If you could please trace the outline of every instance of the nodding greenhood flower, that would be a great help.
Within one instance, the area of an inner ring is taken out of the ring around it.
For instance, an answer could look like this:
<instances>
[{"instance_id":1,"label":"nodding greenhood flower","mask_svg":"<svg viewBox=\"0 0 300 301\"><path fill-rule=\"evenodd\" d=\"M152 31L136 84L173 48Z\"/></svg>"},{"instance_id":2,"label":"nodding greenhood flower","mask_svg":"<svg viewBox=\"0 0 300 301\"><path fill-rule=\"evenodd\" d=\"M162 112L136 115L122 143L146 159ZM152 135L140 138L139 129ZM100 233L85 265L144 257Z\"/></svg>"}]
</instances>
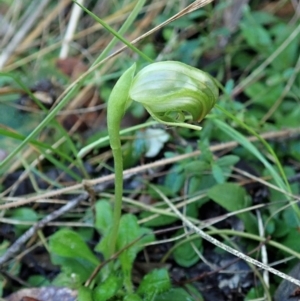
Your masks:
<instances>
[{"instance_id":1,"label":"nodding greenhood flower","mask_svg":"<svg viewBox=\"0 0 300 301\"><path fill-rule=\"evenodd\" d=\"M218 97L218 89L214 80L209 74L180 62L172 61L165 61L151 64L142 69L133 79L129 92L129 98L142 104L153 118L160 122L170 125L175 125L198 129L200 128L189 124L183 123L186 115L191 116L193 121L199 122L208 114L215 104Z\"/></svg>"}]
</instances>

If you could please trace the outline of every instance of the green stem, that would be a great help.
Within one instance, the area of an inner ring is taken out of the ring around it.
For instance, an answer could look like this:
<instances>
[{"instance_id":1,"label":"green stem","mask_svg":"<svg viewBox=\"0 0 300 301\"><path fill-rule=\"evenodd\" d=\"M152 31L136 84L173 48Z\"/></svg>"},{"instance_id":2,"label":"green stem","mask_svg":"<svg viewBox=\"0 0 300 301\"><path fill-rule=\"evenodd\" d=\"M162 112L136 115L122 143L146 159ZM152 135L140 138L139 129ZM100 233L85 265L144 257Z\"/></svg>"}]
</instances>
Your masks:
<instances>
[{"instance_id":1,"label":"green stem","mask_svg":"<svg viewBox=\"0 0 300 301\"><path fill-rule=\"evenodd\" d=\"M113 222L111 233L111 241L109 254L112 255L115 253L119 226L121 215L122 206L123 186L123 162L121 145L120 143L120 148L114 149L112 150L114 161L115 170L114 168L115 176L115 198L113 215L113 219L114 223ZM118 139L120 139L120 136L118 135Z\"/></svg>"},{"instance_id":2,"label":"green stem","mask_svg":"<svg viewBox=\"0 0 300 301\"><path fill-rule=\"evenodd\" d=\"M127 70L126 70L117 82L111 93L108 103L107 110L107 125L111 148L113 153L115 173L115 194L113 223L111 231L111 240L109 248L108 257L109 258L115 253L117 240L122 207L123 185L123 161L120 134L120 129L121 121L127 108L131 102L129 99L129 90L131 86L136 67L135 64Z\"/></svg>"}]
</instances>

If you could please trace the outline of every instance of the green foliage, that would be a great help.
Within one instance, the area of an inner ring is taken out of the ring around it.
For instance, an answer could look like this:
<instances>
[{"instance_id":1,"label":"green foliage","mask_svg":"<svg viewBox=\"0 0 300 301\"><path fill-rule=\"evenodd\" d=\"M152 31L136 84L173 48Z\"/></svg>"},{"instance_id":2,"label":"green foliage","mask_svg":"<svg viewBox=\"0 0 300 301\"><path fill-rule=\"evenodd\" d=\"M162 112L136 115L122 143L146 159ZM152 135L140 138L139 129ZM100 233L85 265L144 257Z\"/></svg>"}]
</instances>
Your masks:
<instances>
[{"instance_id":1,"label":"green foliage","mask_svg":"<svg viewBox=\"0 0 300 301\"><path fill-rule=\"evenodd\" d=\"M212 187L207 193L210 198L224 208L230 212L231 212L247 208L250 204L250 201L246 194L246 191L241 187L236 184L232 183L225 183L221 184L218 184ZM257 232L257 223L255 217L251 213L247 212L246 213L242 213L238 215L243 221L246 229L250 232L253 233Z\"/></svg>"},{"instance_id":2,"label":"green foliage","mask_svg":"<svg viewBox=\"0 0 300 301\"><path fill-rule=\"evenodd\" d=\"M181 288L172 288L166 292L159 295L155 297L154 301L166 301L170 300L175 301L183 301L181 300L190 301L196 301L196 299L192 298L190 294L188 292ZM201 298L202 299L197 298L197 300L201 301L205 300Z\"/></svg>"},{"instance_id":3,"label":"green foliage","mask_svg":"<svg viewBox=\"0 0 300 301\"><path fill-rule=\"evenodd\" d=\"M121 253L119 257L123 274L124 282L125 287L128 292L132 292L133 290L131 277L134 260L137 254L142 248L141 243L152 242L154 238L149 229L140 227L138 224L137 218L131 214L127 214L121 216L119 231L117 241L117 250L121 250L127 246L135 240L142 237L144 235L146 235L144 239L134 244L132 247L128 248Z\"/></svg>"},{"instance_id":4,"label":"green foliage","mask_svg":"<svg viewBox=\"0 0 300 301\"><path fill-rule=\"evenodd\" d=\"M94 301L92 294L92 290L86 287L80 287L78 291L78 301Z\"/></svg>"},{"instance_id":5,"label":"green foliage","mask_svg":"<svg viewBox=\"0 0 300 301\"><path fill-rule=\"evenodd\" d=\"M157 171L154 167L144 176L142 190L134 192L138 206L126 205L124 212L135 212L121 215L122 190L119 191L123 169L153 161L173 157L200 149L201 155L175 162L158 170L159 176L151 179L151 185L157 188L176 205L184 201L183 211L187 218L197 222L203 206L210 199L229 212L246 209L252 205L249 194L232 175L232 167L240 160L254 166L260 177L282 190L269 188L269 194L265 197L266 207L261 209L266 235L270 235L279 245L267 247L278 260L287 254L283 247L299 252L298 234L300 211L290 194L299 195L299 183L290 181L298 174L297 163L300 159L300 142L291 135L290 141L266 143L261 137L261 133L299 127L299 54L300 36L295 34L298 25L261 9L255 12L253 3L243 7L243 15L235 31L231 32L221 19L231 6L225 1L197 10L176 20L134 46L124 38L136 28L137 17L146 1L139 0L117 33L107 23L85 8L85 12L101 25L113 38L92 63L93 68L97 63L97 80L91 72L74 85L67 86L65 96L46 114L15 115L15 111L11 106L16 99L14 95L1 95L1 141L5 150L9 150L7 157L0 161L1 175L5 175L18 155L31 180L37 176L59 189L66 183L44 175L44 161L39 159L41 166L30 165L36 157L35 153L28 158L21 153L22 148L34 148L37 154L45 157L46 165L54 166L78 182L82 180L82 174L88 177L80 159L90 150L88 162L97 162L91 156L107 151L108 143L107 129L103 128L86 140L80 132L70 136L55 118L83 87L97 82L103 103L111 96L108 105L108 129L115 158L123 157L123 162L117 159L114 166L117 180L115 187L118 192L110 200L102 199L95 203L94 229L91 209L79 222L88 222L88 227L77 231L61 228L45 244L53 263L62 268L51 285L65 285L79 290L78 301L104 300L121 301L203 300L191 287L177 288L171 284L167 270L155 270L146 275L139 286L132 279L133 264L146 243L156 240L149 227L161 227L179 225L179 218L169 215L167 204L162 202L162 196L149 187L147 177ZM20 87L31 96L28 88L33 81L45 76L57 76L64 85L69 79L60 73L53 63L59 51L55 51L39 58L39 64L29 62L16 70L0 73L1 90L7 86ZM191 243L202 253L202 239L190 240L186 237L172 247L173 260L181 267L192 267L199 259ZM17 238L30 227L22 222L36 223L45 212L38 214L39 207L24 207L5 211L5 218L11 219L13 231ZM165 127L157 129L157 122L150 121L121 131L123 141L121 147L119 122L126 112L127 121L134 123L145 119L146 110L157 120L168 125L179 124L188 127L183 129ZM253 213L247 211L236 216L243 221L247 233L257 235L257 221ZM112 67L103 60L113 51L119 40L131 49L117 57ZM209 149L214 143L234 141L240 145L230 152L214 153ZM152 21L151 26L157 25L178 12L178 4L168 7ZM163 213L141 225L139 220L155 214L143 209L144 195L148 204ZM209 118L203 121L203 132L192 131L197 126L185 122L187 118L200 121L210 111ZM33 275L26 282L36 286L49 284L45 276ZM265 294L260 286L249 291L244 300L256 299ZM23 264L14 262L6 268L11 275L18 276ZM224 86L218 84L221 91L216 109L212 109L217 97L215 82L206 72L215 76ZM152 137L157 130L165 132L168 138L162 142ZM90 284L85 283L99 264L101 268ZM4 254L11 242L5 241L0 245L0 254ZM51 33L46 43L50 46L58 38ZM114 10L122 11L124 4L116 0ZM37 71L31 76L27 70L35 65ZM247 135L255 135L259 142L251 142ZM61 139L67 141L58 147L52 145ZM0 295L6 282L0 277ZM32 49L24 53L24 57L37 53ZM90 241L99 235L100 239L91 247ZM111 93L111 87L116 78L120 79ZM150 157L148 152L154 144L156 149ZM69 168L69 164L78 168L80 174ZM79 151L78 148L89 143L92 145ZM104 160L95 164L111 166ZM129 108L132 99L144 105L134 104ZM145 61L157 61L145 67ZM39 141L42 136L47 136L46 141ZM40 108L41 102L33 98ZM198 67L206 71L199 73ZM163 85L166 78L169 85ZM35 196L43 192L38 190Z\"/></svg>"},{"instance_id":6,"label":"green foliage","mask_svg":"<svg viewBox=\"0 0 300 301\"><path fill-rule=\"evenodd\" d=\"M115 296L119 289L121 289L122 285L122 279L114 274L110 274L106 280L94 288L93 293L93 300L101 301L105 301L108 300L114 296Z\"/></svg>"},{"instance_id":7,"label":"green foliage","mask_svg":"<svg viewBox=\"0 0 300 301\"><path fill-rule=\"evenodd\" d=\"M158 294L160 294L167 291L171 288L171 283L168 272L166 269L156 269L158 270L154 270L145 276L142 280L138 288L137 292L145 297L144 301L145 300L149 300L149 301Z\"/></svg>"},{"instance_id":8,"label":"green foliage","mask_svg":"<svg viewBox=\"0 0 300 301\"><path fill-rule=\"evenodd\" d=\"M25 207L21 208L13 209L10 213L11 217L22 222L28 222L33 223L37 221L38 219L38 217L35 211L30 208ZM15 227L18 234L19 234L30 228L30 225L24 225L20 224Z\"/></svg>"},{"instance_id":9,"label":"green foliage","mask_svg":"<svg viewBox=\"0 0 300 301\"><path fill-rule=\"evenodd\" d=\"M197 238L192 241L182 242L184 243L180 242L176 247L175 245L175 249L173 252L173 257L177 264L184 267L190 267L192 266L199 261L199 256L197 253L194 249L197 249L201 254L202 250L202 240L201 238ZM179 235L183 233L183 230L179 230L176 235Z\"/></svg>"},{"instance_id":10,"label":"green foliage","mask_svg":"<svg viewBox=\"0 0 300 301\"><path fill-rule=\"evenodd\" d=\"M51 237L49 242L49 246L52 252L60 256L71 258L81 258L86 260L93 264L97 265L100 261L98 259L88 247L81 237L75 232L67 229L63 229L58 231Z\"/></svg>"}]
</instances>

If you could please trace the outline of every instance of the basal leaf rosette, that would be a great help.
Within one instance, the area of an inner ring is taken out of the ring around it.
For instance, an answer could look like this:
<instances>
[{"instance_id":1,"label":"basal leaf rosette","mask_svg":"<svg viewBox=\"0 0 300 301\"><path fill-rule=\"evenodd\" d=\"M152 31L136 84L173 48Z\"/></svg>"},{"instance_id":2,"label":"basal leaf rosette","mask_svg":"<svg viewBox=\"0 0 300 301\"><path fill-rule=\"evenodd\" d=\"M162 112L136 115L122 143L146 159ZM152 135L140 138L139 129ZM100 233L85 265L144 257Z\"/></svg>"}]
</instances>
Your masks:
<instances>
[{"instance_id":1,"label":"basal leaf rosette","mask_svg":"<svg viewBox=\"0 0 300 301\"><path fill-rule=\"evenodd\" d=\"M201 128L184 122L185 117L190 116L193 121L199 122L208 114L215 104L218 97L218 89L213 78L208 74L198 69L189 66L183 63L174 61L165 61L151 64L142 69L134 78L129 93L129 98L142 104L153 118L162 123L173 126L180 126L195 129Z\"/></svg>"}]
</instances>

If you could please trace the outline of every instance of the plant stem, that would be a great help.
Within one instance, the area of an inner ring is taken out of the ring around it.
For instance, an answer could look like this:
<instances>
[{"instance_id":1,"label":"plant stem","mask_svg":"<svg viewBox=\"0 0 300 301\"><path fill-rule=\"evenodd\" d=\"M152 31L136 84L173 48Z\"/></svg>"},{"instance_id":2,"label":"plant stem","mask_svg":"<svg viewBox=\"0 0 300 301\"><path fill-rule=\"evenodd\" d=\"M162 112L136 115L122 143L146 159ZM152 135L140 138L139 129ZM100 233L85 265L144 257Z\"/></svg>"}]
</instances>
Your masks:
<instances>
[{"instance_id":1,"label":"plant stem","mask_svg":"<svg viewBox=\"0 0 300 301\"><path fill-rule=\"evenodd\" d=\"M135 71L135 64L128 68L119 79L111 93L108 103L107 110L107 125L110 142L114 160L115 178L115 197L113 219L113 223L111 231L111 239L108 252L108 259L115 253L122 207L123 185L123 161L121 145L120 133L121 121L130 102L128 104L129 92Z\"/></svg>"},{"instance_id":2,"label":"plant stem","mask_svg":"<svg viewBox=\"0 0 300 301\"><path fill-rule=\"evenodd\" d=\"M114 224L113 222L111 233L111 241L109 254L112 255L115 253L119 226L121 215L122 204L123 188L123 162L121 145L120 144L120 148L112 150L113 154L115 170L115 198L113 216Z\"/></svg>"}]
</instances>

